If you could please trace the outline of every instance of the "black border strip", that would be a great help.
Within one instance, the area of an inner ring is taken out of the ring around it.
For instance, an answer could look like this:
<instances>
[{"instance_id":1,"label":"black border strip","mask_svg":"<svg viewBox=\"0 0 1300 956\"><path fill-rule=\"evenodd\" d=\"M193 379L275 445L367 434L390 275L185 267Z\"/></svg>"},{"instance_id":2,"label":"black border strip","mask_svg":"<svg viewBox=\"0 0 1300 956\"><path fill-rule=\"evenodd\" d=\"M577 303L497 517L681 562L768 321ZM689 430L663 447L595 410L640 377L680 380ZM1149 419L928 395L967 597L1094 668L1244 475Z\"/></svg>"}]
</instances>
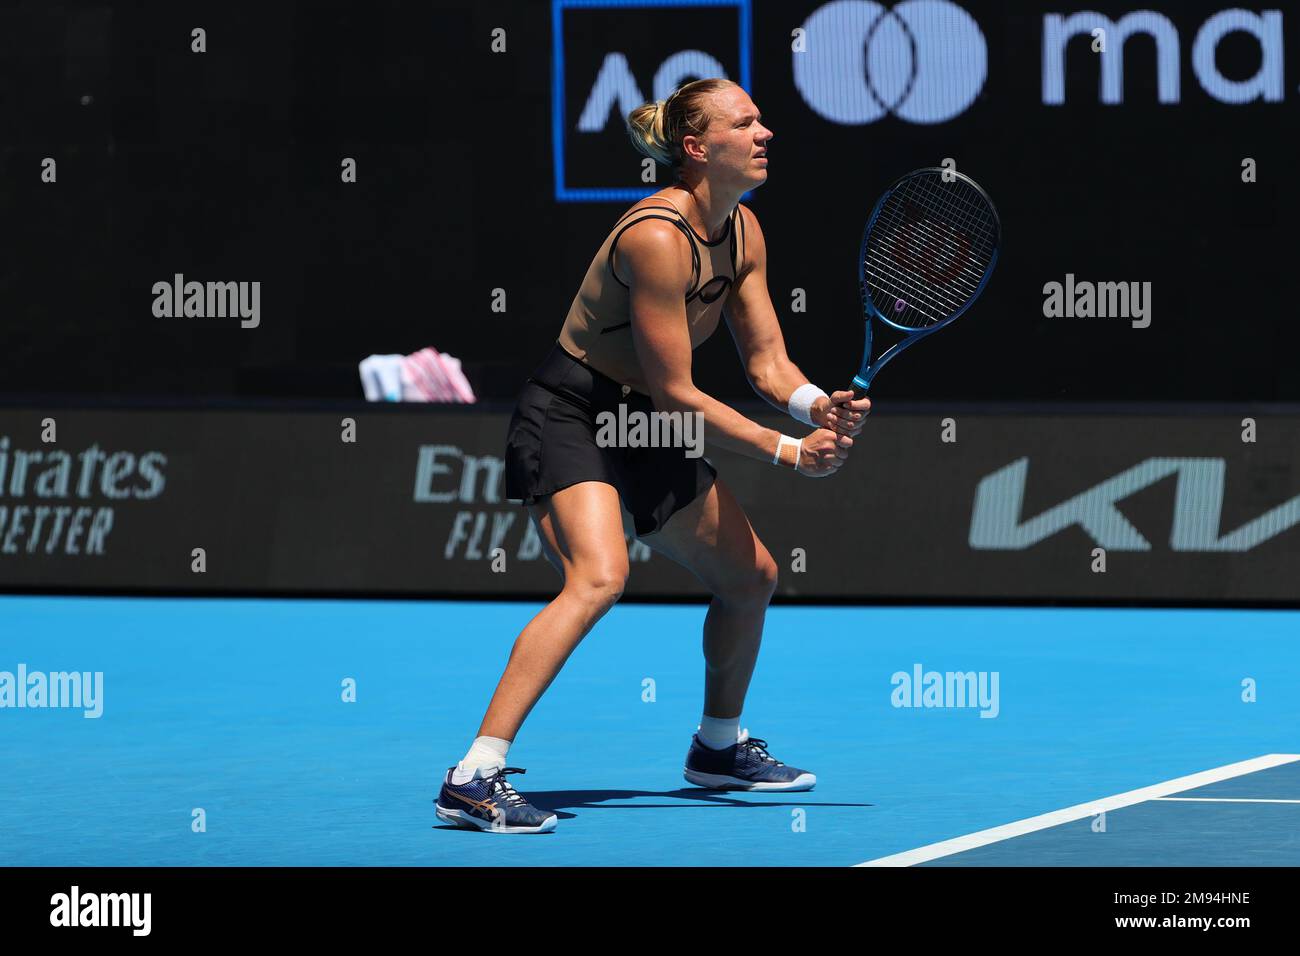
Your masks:
<instances>
[{"instance_id":1,"label":"black border strip","mask_svg":"<svg viewBox=\"0 0 1300 956\"><path fill-rule=\"evenodd\" d=\"M1011 597L843 596L824 597L797 595L773 597L770 606L919 607L1015 608L1020 607L1069 608L1166 609L1300 610L1300 599L1192 599ZM233 589L175 589L128 587L88 588L81 586L0 586L1 596L146 598L187 600L198 599L279 600L409 601L479 603L487 602L546 603L551 599L543 594L511 591L494 594L469 595L459 592L274 590L256 591ZM619 605L703 605L709 603L708 595L628 595L619 601Z\"/></svg>"}]
</instances>

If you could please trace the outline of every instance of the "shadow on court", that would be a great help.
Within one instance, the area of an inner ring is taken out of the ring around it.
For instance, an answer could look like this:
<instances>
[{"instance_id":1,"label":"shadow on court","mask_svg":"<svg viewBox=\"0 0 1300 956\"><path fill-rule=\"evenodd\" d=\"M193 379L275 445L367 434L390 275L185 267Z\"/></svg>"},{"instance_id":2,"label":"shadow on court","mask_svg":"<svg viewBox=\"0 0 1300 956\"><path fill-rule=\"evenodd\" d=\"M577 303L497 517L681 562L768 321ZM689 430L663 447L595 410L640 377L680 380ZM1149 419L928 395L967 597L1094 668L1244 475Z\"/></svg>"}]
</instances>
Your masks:
<instances>
[{"instance_id":1,"label":"shadow on court","mask_svg":"<svg viewBox=\"0 0 1300 956\"><path fill-rule=\"evenodd\" d=\"M537 808L555 812L559 819L575 819L581 815L570 810L727 809L767 809L783 807L864 808L874 807L872 803L853 803L801 801L790 801L786 794L774 793L773 797L787 797L787 799L752 799L759 794L744 792L713 792L690 787L667 791L631 790L620 789L529 791L528 798ZM434 829L472 831L450 825L434 825Z\"/></svg>"},{"instance_id":2,"label":"shadow on court","mask_svg":"<svg viewBox=\"0 0 1300 956\"><path fill-rule=\"evenodd\" d=\"M779 807L871 807L870 803L843 803L790 800L790 797L803 794L770 794L774 799L753 799L761 795L743 791L727 792L713 792L696 789L683 788L669 791L631 790L583 790L533 791L528 794L529 799L535 806L555 811L560 818L572 818L579 814L563 812L567 810L632 809L768 808ZM652 798L677 802L642 802L640 798ZM638 802L608 802L631 800Z\"/></svg>"}]
</instances>

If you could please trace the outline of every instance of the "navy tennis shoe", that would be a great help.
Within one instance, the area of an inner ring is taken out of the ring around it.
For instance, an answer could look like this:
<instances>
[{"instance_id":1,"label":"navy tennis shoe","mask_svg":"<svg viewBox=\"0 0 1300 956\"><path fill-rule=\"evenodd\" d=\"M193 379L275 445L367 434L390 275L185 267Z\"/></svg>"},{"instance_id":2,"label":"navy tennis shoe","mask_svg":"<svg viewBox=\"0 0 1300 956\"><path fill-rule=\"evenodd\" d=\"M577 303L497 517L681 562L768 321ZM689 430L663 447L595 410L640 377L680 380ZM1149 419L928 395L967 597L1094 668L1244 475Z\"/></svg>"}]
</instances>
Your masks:
<instances>
[{"instance_id":1,"label":"navy tennis shoe","mask_svg":"<svg viewBox=\"0 0 1300 956\"><path fill-rule=\"evenodd\" d=\"M554 831L557 823L556 814L532 806L504 777L509 774L526 773L524 769L507 767L481 770L463 784L452 783L455 766L448 769L435 804L437 817L445 822L461 827L496 833L542 833Z\"/></svg>"},{"instance_id":2,"label":"navy tennis shoe","mask_svg":"<svg viewBox=\"0 0 1300 956\"><path fill-rule=\"evenodd\" d=\"M766 740L751 738L745 729L736 744L720 750L710 748L702 744L697 735L693 736L683 773L688 782L711 789L759 791L804 791L813 789L816 782L815 774L781 763L768 753Z\"/></svg>"}]
</instances>

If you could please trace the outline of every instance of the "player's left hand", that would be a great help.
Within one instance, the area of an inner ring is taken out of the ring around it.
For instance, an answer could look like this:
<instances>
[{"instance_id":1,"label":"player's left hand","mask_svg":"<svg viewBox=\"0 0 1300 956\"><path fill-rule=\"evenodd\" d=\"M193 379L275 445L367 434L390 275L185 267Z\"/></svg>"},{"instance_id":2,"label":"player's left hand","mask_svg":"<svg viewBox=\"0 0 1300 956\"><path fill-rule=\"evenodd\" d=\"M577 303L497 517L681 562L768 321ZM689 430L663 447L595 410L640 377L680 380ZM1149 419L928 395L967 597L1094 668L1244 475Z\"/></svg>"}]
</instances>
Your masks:
<instances>
[{"instance_id":1,"label":"player's left hand","mask_svg":"<svg viewBox=\"0 0 1300 956\"><path fill-rule=\"evenodd\" d=\"M869 397L854 400L852 389L832 392L828 400L818 398L810 410L811 416L817 425L842 435L857 436L863 428L865 417L870 412L871 404Z\"/></svg>"}]
</instances>

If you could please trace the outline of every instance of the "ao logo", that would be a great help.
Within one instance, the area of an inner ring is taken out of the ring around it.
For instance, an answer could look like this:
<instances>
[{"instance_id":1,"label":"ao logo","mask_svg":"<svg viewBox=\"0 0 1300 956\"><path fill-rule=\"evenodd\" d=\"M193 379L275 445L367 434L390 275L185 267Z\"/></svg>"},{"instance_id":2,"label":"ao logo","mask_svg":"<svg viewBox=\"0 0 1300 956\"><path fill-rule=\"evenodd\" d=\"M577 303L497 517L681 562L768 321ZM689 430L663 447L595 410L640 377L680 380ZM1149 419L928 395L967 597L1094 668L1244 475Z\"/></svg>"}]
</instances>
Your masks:
<instances>
[{"instance_id":1,"label":"ao logo","mask_svg":"<svg viewBox=\"0 0 1300 956\"><path fill-rule=\"evenodd\" d=\"M617 103L619 115L624 116L646 100L637 84L631 67L623 54L615 52L606 55L577 123L577 129L584 133L597 133L604 130L609 122L613 105ZM727 77L726 70L718 60L706 52L695 50L681 50L666 58L653 75L650 97L655 100L666 99L681 83L700 78Z\"/></svg>"},{"instance_id":2,"label":"ao logo","mask_svg":"<svg viewBox=\"0 0 1300 956\"><path fill-rule=\"evenodd\" d=\"M964 113L982 89L987 75L987 45L980 27L967 11L947 0L906 0L889 9L869 0L834 0L815 11L804 23L806 50L792 53L794 83L810 107L826 119L849 126L872 123L891 113L913 124L938 124Z\"/></svg>"}]
</instances>

